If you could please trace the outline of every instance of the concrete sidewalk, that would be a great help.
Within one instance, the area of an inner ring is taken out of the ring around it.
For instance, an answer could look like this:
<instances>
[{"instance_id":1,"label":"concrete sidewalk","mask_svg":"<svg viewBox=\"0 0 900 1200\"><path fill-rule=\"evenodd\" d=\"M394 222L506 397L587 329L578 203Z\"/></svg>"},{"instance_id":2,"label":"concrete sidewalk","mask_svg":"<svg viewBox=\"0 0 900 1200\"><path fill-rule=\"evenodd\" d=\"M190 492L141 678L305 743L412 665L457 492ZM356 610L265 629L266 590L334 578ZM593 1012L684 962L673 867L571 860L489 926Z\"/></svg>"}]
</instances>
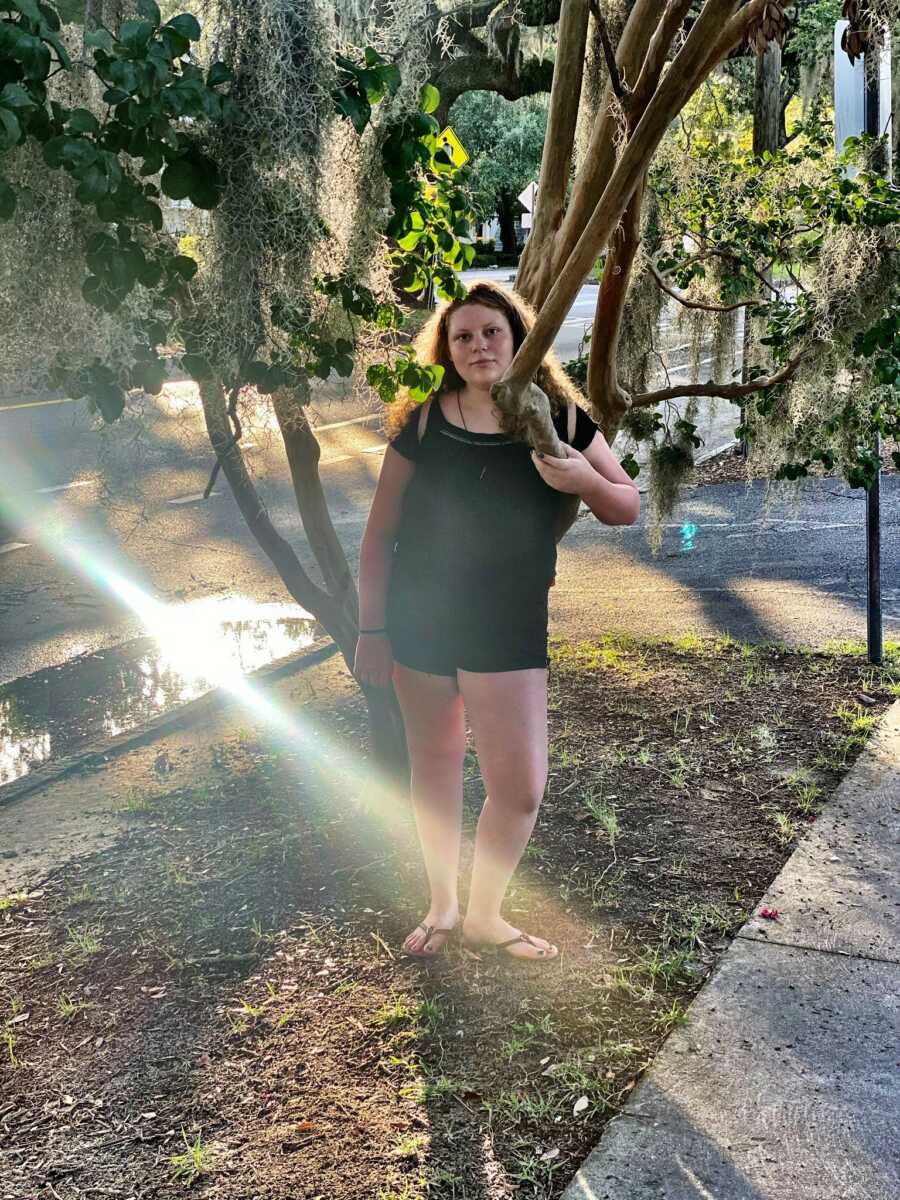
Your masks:
<instances>
[{"instance_id":1,"label":"concrete sidewalk","mask_svg":"<svg viewBox=\"0 0 900 1200\"><path fill-rule=\"evenodd\" d=\"M565 1193L566 1200L900 1200L900 700L891 707L848 777L759 904L780 909L777 921L755 916L744 926L691 1007L687 1023L676 1030Z\"/></svg>"}]
</instances>

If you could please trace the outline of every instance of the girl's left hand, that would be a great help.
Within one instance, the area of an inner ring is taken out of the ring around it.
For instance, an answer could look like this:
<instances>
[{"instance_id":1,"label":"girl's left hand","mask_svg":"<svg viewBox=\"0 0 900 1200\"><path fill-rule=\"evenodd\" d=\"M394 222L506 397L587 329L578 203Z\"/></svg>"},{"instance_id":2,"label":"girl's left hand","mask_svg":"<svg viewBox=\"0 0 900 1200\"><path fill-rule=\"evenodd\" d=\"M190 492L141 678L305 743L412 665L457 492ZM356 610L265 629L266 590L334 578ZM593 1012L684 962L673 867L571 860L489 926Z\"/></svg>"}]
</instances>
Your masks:
<instances>
[{"instance_id":1,"label":"girl's left hand","mask_svg":"<svg viewBox=\"0 0 900 1200\"><path fill-rule=\"evenodd\" d=\"M535 450L531 451L532 461L546 484L563 493L581 495L588 491L592 480L596 474L595 469L583 454L568 444L564 444L566 459L545 455L539 458Z\"/></svg>"}]
</instances>

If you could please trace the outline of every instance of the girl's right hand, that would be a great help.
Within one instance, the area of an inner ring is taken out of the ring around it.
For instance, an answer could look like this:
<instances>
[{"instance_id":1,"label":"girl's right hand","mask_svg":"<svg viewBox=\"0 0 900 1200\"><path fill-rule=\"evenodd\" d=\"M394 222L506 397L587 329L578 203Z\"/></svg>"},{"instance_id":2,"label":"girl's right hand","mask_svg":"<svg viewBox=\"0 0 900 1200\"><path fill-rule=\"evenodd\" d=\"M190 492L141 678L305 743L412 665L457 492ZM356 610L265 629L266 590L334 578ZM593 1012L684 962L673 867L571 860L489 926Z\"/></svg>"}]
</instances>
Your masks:
<instances>
[{"instance_id":1,"label":"girl's right hand","mask_svg":"<svg viewBox=\"0 0 900 1200\"><path fill-rule=\"evenodd\" d=\"M387 688L390 684L393 671L393 661L391 645L386 634L362 634L358 637L353 673L361 684L379 688Z\"/></svg>"}]
</instances>

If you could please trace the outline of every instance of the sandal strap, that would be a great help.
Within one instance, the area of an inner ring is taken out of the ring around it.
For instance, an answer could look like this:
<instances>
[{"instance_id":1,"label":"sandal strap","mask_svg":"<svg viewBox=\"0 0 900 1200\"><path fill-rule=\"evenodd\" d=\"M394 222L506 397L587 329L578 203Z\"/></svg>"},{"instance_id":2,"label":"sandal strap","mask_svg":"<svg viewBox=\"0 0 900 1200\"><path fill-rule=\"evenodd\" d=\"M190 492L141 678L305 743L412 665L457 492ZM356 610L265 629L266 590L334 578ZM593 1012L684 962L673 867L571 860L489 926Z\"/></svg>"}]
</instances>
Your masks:
<instances>
[{"instance_id":1,"label":"sandal strap","mask_svg":"<svg viewBox=\"0 0 900 1200\"><path fill-rule=\"evenodd\" d=\"M425 923L420 923L417 928L422 930L426 936L425 940L428 941L436 934L443 934L447 935L451 934L455 931L455 927L447 928L440 928L433 926L426 925Z\"/></svg>"},{"instance_id":2,"label":"sandal strap","mask_svg":"<svg viewBox=\"0 0 900 1200\"><path fill-rule=\"evenodd\" d=\"M522 942L535 946L536 945L530 937L523 932L519 932L515 937L503 942L495 944L497 949L504 949L516 944Z\"/></svg>"}]
</instances>

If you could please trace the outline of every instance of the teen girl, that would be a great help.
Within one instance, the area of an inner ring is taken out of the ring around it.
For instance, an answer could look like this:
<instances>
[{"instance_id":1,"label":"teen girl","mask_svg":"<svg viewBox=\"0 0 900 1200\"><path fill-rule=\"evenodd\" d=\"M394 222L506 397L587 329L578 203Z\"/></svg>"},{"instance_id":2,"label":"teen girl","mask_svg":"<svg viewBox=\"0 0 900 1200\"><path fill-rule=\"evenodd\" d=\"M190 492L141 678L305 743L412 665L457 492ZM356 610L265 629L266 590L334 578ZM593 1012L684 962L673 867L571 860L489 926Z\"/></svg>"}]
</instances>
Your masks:
<instances>
[{"instance_id":1,"label":"teen girl","mask_svg":"<svg viewBox=\"0 0 900 1200\"><path fill-rule=\"evenodd\" d=\"M443 384L424 417L416 402L398 400L388 413L394 439L387 449L362 544L360 564L360 632L354 671L360 681L385 688L392 679L403 715L411 764L411 796L431 894L429 911L403 944L408 954L430 958L442 951L459 922L458 881L467 714L488 795L477 826L471 884L462 933L470 947L493 946L514 957L547 961L559 954L554 944L515 928L500 915L504 895L533 830L547 778L547 645L548 591L554 580L556 520L563 493L578 494L603 524L632 524L639 513L639 494L594 423L580 407L566 458L539 457L525 445L502 433L490 389L504 375L535 316L518 296L484 281L434 315L418 340L419 359L444 366ZM558 437L566 443L566 407L578 395L552 354L538 372L534 382L548 395Z\"/></svg>"}]
</instances>

